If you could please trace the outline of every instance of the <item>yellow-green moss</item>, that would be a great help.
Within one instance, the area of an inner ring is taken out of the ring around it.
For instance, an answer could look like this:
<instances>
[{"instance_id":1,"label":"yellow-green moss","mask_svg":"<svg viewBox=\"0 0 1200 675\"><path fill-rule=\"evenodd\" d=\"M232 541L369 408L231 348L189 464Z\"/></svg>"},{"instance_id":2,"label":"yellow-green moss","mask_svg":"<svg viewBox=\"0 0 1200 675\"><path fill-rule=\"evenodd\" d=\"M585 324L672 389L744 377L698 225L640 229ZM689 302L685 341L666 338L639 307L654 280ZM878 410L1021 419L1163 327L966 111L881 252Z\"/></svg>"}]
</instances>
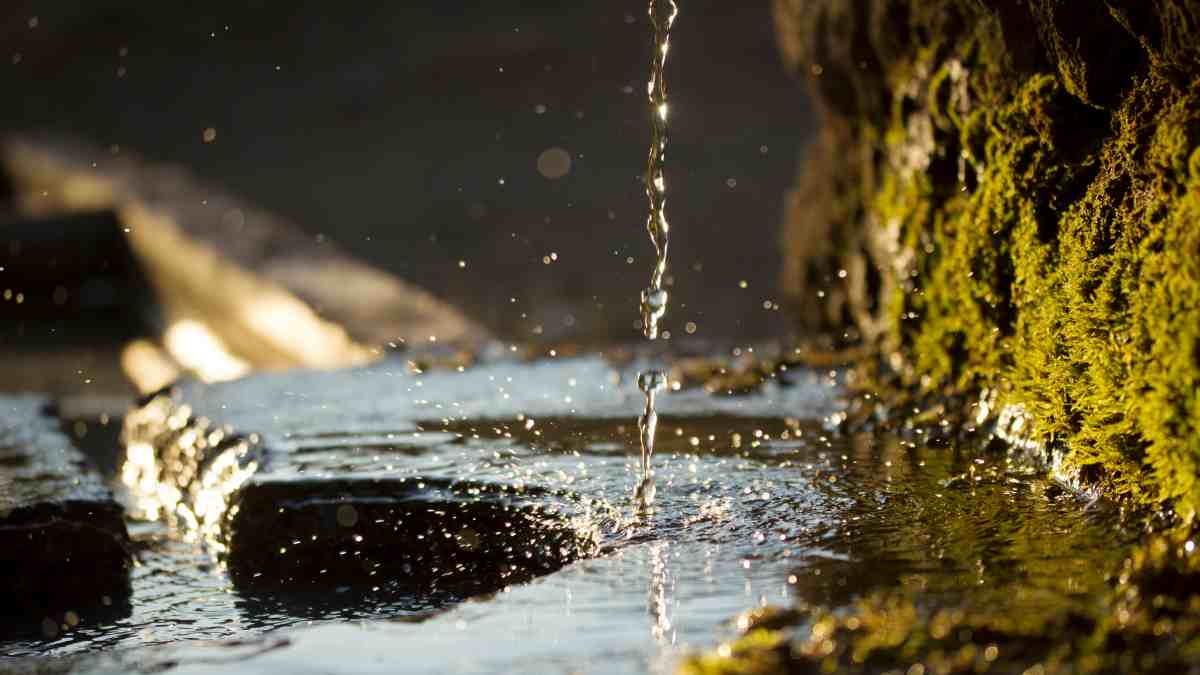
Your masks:
<instances>
[{"instance_id":1,"label":"yellow-green moss","mask_svg":"<svg viewBox=\"0 0 1200 675\"><path fill-rule=\"evenodd\" d=\"M783 631L758 628L747 632L737 640L722 646L712 654L698 655L684 662L679 669L680 675L765 675L786 672L787 664L790 659L787 637Z\"/></svg>"},{"instance_id":2,"label":"yellow-green moss","mask_svg":"<svg viewBox=\"0 0 1200 675\"><path fill-rule=\"evenodd\" d=\"M1135 548L1111 580L1110 590L1091 607L1083 611L1052 605L1042 612L1011 612L1007 607L965 600L956 606L933 607L912 590L873 591L847 608L814 607L791 611L788 623L772 620L780 613L761 610L739 622L743 636L709 653L692 656L680 665L680 675L725 675L752 673L914 673L947 675L990 672L1076 675L1125 672L1169 673L1190 672L1200 655L1200 556L1189 542L1177 537L1155 537ZM767 617L763 626L757 616Z\"/></svg>"},{"instance_id":3,"label":"yellow-green moss","mask_svg":"<svg viewBox=\"0 0 1200 675\"><path fill-rule=\"evenodd\" d=\"M1184 524L1195 522L1200 496L1200 49L1200 0L1106 0L1100 5L1039 0L1017 3L979 3L972 0L775 0L785 52L800 72L819 70L818 105L836 129L845 152L811 157L804 181L810 194L823 185L843 204L837 211L792 212L789 227L820 217L841 243L838 264L848 269L866 259L879 280L830 290L877 348L905 390L946 395L986 390L996 393L993 410L1016 403L1031 415L1036 439L1062 450L1065 469L1136 507L1171 507ZM794 238L788 255L803 261L809 254L802 238ZM823 23L822 14L836 5L838 24ZM839 175L837 185L820 183L821 175Z\"/></svg>"}]
</instances>

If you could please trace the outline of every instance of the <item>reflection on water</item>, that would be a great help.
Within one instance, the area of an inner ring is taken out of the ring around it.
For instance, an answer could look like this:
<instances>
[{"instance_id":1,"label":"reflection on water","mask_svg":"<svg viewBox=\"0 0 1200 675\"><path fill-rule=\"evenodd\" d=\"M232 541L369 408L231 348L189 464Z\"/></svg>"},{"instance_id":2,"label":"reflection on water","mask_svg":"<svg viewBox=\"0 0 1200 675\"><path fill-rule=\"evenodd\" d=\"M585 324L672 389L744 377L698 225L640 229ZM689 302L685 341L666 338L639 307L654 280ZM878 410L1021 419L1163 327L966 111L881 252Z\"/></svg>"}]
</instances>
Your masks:
<instances>
[{"instance_id":1,"label":"reflection on water","mask_svg":"<svg viewBox=\"0 0 1200 675\"><path fill-rule=\"evenodd\" d=\"M674 592L672 577L668 562L669 542L657 542L650 547L650 583L648 597L648 608L653 620L651 633L658 644L675 644L677 635L672 629L671 615Z\"/></svg>"}]
</instances>

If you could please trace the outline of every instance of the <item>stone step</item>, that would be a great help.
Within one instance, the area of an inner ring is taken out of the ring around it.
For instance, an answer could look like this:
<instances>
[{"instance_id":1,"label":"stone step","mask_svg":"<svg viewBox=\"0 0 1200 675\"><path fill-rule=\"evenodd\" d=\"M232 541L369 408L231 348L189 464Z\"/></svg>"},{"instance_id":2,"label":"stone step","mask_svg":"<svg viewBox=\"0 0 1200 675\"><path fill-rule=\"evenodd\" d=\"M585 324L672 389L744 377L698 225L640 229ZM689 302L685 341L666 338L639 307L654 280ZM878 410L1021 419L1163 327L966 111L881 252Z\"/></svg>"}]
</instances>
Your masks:
<instances>
[{"instance_id":1,"label":"stone step","mask_svg":"<svg viewBox=\"0 0 1200 675\"><path fill-rule=\"evenodd\" d=\"M66 609L78 614L90 607L114 605L128 593L131 550L122 507L61 430L58 421L46 414L47 400L32 396L0 396L0 607L27 618Z\"/></svg>"},{"instance_id":2,"label":"stone step","mask_svg":"<svg viewBox=\"0 0 1200 675\"><path fill-rule=\"evenodd\" d=\"M492 591L553 570L596 551L598 535L572 512L571 495L465 462L451 462L440 456L455 434L420 431L419 421L441 413L401 402L418 380L435 384L408 371L404 361L391 361L361 370L264 375L216 385L185 382L152 396L125 419L126 460L121 474L143 516L164 519L185 536L201 538L224 559L235 586L242 591L353 586L416 593L448 593L460 597ZM479 411L494 392L485 367L461 377L462 393L481 397ZM394 414L380 430L379 405L392 406ZM442 373L434 379L444 380L457 373Z\"/></svg>"},{"instance_id":3,"label":"stone step","mask_svg":"<svg viewBox=\"0 0 1200 675\"><path fill-rule=\"evenodd\" d=\"M534 361L485 361L469 367L426 369L396 357L357 369L257 374L237 381L211 384L186 381L152 396L125 418L123 434L127 454L121 474L144 518L164 519L182 535L204 539L223 558L237 587L244 590L301 586L388 585L415 592L448 591L465 594L500 588L596 551L607 520L588 500L625 494L624 473L612 493L575 494L565 477L579 470L580 459L569 451L545 453L541 423L566 425L559 431L578 439L587 428L563 421L577 415L628 420L631 429L644 400L634 381L637 363L617 367L599 356ZM714 397L699 389L676 392L662 401L664 415L720 411L749 418L783 409L816 411L828 407L828 395L819 388L766 386L758 397ZM686 439L668 439L663 449L686 447ZM494 439L479 444L475 428ZM636 444L621 451L636 454Z\"/></svg>"}]
</instances>

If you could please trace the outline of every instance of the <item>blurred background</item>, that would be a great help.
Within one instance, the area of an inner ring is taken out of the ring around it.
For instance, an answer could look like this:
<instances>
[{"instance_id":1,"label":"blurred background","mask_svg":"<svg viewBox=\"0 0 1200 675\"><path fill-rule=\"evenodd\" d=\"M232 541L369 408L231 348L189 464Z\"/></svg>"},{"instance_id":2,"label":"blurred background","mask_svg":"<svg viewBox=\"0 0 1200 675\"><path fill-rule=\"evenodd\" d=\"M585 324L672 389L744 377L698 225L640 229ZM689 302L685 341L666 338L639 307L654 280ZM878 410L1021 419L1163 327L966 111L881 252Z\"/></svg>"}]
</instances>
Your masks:
<instances>
[{"instance_id":1,"label":"blurred background","mask_svg":"<svg viewBox=\"0 0 1200 675\"><path fill-rule=\"evenodd\" d=\"M652 261L641 176L648 138L644 85L651 46L644 1L567 2L496 0L485 5L447 0L421 6L387 3L244 0L183 3L118 0L7 0L0 18L0 85L8 94L0 112L0 135L35 132L84 140L108 152L186 167L200 179L294 222L315 243L331 242L350 255L434 293L498 336L516 340L595 342L637 339L637 292L645 285ZM780 246L776 241L782 204L812 122L801 86L785 74L776 50L768 3L683 0L667 69L673 107L668 165L672 300L665 327L679 337L692 321L696 337L757 339L785 334L789 322L774 305ZM0 217L0 293L29 281L30 226L12 213ZM51 339L13 313L10 299L0 336L9 346ZM34 238L53 249L56 229L38 224ZM50 312L70 313L72 303L47 303ZM50 282L27 292L51 295L58 285Z\"/></svg>"}]
</instances>

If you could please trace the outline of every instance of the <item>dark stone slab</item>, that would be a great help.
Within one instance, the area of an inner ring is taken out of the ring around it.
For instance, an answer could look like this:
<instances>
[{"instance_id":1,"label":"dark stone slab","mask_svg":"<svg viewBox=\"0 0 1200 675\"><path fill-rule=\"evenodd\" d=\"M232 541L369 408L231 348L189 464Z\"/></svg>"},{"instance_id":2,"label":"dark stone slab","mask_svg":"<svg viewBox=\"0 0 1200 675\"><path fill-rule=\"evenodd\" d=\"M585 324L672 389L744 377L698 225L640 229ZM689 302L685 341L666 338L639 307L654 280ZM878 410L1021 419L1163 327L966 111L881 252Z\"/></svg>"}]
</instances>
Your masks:
<instances>
[{"instance_id":1,"label":"dark stone slab","mask_svg":"<svg viewBox=\"0 0 1200 675\"><path fill-rule=\"evenodd\" d=\"M37 397L1 397L0 402L0 608L25 615L62 609L81 609L89 606L110 605L128 592L131 560L129 541L123 518L123 509L62 432L56 420L44 414L47 402Z\"/></svg>"},{"instance_id":2,"label":"dark stone slab","mask_svg":"<svg viewBox=\"0 0 1200 675\"><path fill-rule=\"evenodd\" d=\"M460 597L489 591L551 571L585 554L593 544L586 532L575 531L546 504L550 495L528 488L518 489L465 481L414 478L405 480L351 481L254 482L236 493L230 504L237 514L227 522L225 532L229 548L229 571L236 585L241 589L357 584L408 592L444 591Z\"/></svg>"}]
</instances>

